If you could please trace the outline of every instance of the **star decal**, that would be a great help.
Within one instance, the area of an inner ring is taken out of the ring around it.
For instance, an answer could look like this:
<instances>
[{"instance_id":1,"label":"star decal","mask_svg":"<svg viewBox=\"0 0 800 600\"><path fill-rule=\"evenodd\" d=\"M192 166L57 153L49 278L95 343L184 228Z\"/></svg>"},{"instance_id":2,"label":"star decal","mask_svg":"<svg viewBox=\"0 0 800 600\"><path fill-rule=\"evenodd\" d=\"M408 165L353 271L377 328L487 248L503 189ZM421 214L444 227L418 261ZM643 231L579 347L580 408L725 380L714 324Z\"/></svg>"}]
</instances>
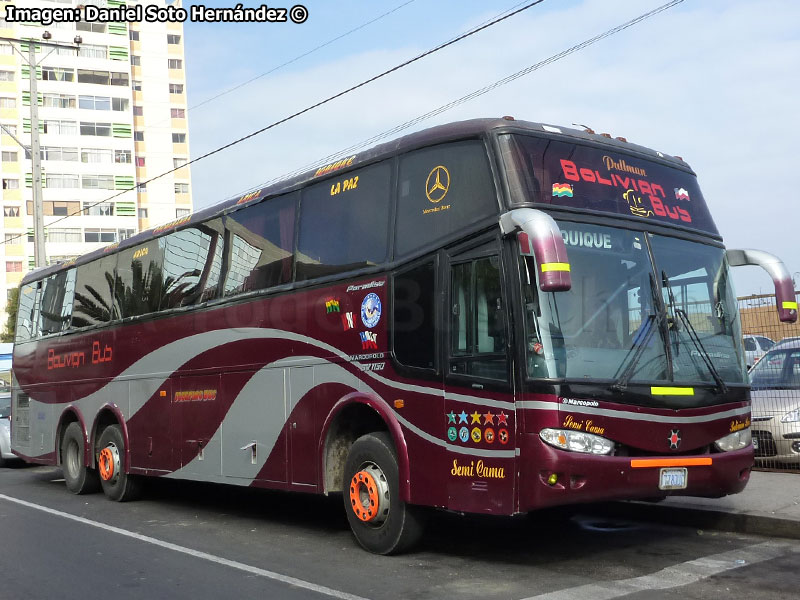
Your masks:
<instances>
[{"instance_id":1,"label":"star decal","mask_svg":"<svg viewBox=\"0 0 800 600\"><path fill-rule=\"evenodd\" d=\"M488 412L483 415L484 419L484 425L489 424L489 423L494 424L494 414L490 412Z\"/></svg>"},{"instance_id":2,"label":"star decal","mask_svg":"<svg viewBox=\"0 0 800 600\"><path fill-rule=\"evenodd\" d=\"M452 411L449 413L447 413L448 420L448 424L452 423L455 424L456 422L456 417L455 413Z\"/></svg>"},{"instance_id":3,"label":"star decal","mask_svg":"<svg viewBox=\"0 0 800 600\"><path fill-rule=\"evenodd\" d=\"M459 419L458 424L464 423L468 423L467 418L468 416L466 412L462 410L458 415Z\"/></svg>"},{"instance_id":4,"label":"star decal","mask_svg":"<svg viewBox=\"0 0 800 600\"><path fill-rule=\"evenodd\" d=\"M481 423L481 414L476 411L470 415L472 419L471 424L475 424L476 422L479 426Z\"/></svg>"},{"instance_id":5,"label":"star decal","mask_svg":"<svg viewBox=\"0 0 800 600\"><path fill-rule=\"evenodd\" d=\"M502 412L495 416L497 416L497 425L507 425L507 415L503 412Z\"/></svg>"}]
</instances>

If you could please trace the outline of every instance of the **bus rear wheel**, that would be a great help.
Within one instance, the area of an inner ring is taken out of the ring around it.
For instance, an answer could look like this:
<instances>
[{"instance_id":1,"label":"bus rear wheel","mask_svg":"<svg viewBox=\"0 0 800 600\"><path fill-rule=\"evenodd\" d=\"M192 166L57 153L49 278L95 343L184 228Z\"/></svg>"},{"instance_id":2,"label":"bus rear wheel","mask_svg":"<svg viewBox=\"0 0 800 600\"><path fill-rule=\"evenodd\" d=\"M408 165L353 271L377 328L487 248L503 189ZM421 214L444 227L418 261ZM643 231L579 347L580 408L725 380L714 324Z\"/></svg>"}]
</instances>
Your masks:
<instances>
[{"instance_id":1,"label":"bus rear wheel","mask_svg":"<svg viewBox=\"0 0 800 600\"><path fill-rule=\"evenodd\" d=\"M85 451L84 444L85 440L82 428L78 422L72 422L66 427L61 443L61 459L63 475L67 489L71 492L78 495L92 493L99 491L100 487L98 476L96 471L85 466L84 461Z\"/></svg>"},{"instance_id":2,"label":"bus rear wheel","mask_svg":"<svg viewBox=\"0 0 800 600\"><path fill-rule=\"evenodd\" d=\"M401 501L399 491L398 464L392 440L386 432L373 432L357 439L350 449L345 465L343 487L344 504L350 526L359 544L368 551L383 555L399 553L410 549L421 537L423 526L418 510Z\"/></svg>"},{"instance_id":3,"label":"bus rear wheel","mask_svg":"<svg viewBox=\"0 0 800 600\"><path fill-rule=\"evenodd\" d=\"M120 427L116 425L109 425L102 433L99 439L96 459L102 488L104 493L109 499L120 502L132 500L139 496L141 489L141 481L135 476L127 474L124 469L124 460L125 452L124 439Z\"/></svg>"}]
</instances>

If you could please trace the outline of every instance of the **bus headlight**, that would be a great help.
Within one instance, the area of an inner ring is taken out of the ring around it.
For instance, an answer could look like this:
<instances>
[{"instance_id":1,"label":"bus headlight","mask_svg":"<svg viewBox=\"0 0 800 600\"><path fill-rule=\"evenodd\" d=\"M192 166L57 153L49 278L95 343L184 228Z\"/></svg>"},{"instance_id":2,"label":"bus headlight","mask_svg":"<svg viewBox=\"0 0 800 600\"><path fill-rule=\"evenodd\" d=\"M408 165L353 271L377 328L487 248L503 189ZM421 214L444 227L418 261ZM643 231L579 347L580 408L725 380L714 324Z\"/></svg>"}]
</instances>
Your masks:
<instances>
[{"instance_id":1,"label":"bus headlight","mask_svg":"<svg viewBox=\"0 0 800 600\"><path fill-rule=\"evenodd\" d=\"M750 444L752 440L751 432L750 428L746 428L730 434L718 440L714 444L717 449L725 452L744 448Z\"/></svg>"},{"instance_id":2,"label":"bus headlight","mask_svg":"<svg viewBox=\"0 0 800 600\"><path fill-rule=\"evenodd\" d=\"M540 437L545 443L558 448L566 450L584 453L600 455L608 455L614 450L614 443L607 439L596 435L583 432L568 430L546 428L540 431Z\"/></svg>"}]
</instances>

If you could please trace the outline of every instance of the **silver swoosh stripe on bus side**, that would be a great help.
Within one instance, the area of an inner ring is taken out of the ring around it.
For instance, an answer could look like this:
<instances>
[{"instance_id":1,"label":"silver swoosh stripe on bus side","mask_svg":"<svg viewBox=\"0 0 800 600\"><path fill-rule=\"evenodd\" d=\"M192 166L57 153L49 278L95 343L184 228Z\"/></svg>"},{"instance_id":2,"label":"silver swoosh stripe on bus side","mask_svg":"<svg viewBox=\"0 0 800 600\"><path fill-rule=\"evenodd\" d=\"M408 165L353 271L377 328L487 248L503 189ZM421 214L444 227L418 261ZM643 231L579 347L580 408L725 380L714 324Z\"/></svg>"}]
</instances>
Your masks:
<instances>
[{"instance_id":1,"label":"silver swoosh stripe on bus side","mask_svg":"<svg viewBox=\"0 0 800 600\"><path fill-rule=\"evenodd\" d=\"M567 405L563 405L557 402L525 401L516 404L518 409L541 410L556 410L563 409L575 413L617 418L638 421L644 421L664 423L700 423L746 415L750 415L750 408L746 407L718 412L706 415L692 416L673 416L646 414L636 412Z\"/></svg>"}]
</instances>

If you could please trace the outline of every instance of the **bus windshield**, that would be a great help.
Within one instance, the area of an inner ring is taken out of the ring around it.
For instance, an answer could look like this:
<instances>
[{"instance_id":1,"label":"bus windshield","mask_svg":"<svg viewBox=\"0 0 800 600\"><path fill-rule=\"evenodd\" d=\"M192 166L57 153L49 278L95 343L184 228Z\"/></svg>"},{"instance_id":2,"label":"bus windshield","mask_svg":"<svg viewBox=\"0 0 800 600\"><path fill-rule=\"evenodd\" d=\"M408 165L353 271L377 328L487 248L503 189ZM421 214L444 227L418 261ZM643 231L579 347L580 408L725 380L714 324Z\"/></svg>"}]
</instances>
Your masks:
<instances>
[{"instance_id":1,"label":"bus windshield","mask_svg":"<svg viewBox=\"0 0 800 600\"><path fill-rule=\"evenodd\" d=\"M568 250L571 267L572 287L569 292L535 293L535 266L527 256L522 268L528 375L533 378L564 378L574 380L608 380L619 385L631 382L699 384L724 382L738 384L746 382L739 320L735 296L728 277L728 267L723 249L669 237L611 227L561 221L559 225Z\"/></svg>"}]
</instances>

